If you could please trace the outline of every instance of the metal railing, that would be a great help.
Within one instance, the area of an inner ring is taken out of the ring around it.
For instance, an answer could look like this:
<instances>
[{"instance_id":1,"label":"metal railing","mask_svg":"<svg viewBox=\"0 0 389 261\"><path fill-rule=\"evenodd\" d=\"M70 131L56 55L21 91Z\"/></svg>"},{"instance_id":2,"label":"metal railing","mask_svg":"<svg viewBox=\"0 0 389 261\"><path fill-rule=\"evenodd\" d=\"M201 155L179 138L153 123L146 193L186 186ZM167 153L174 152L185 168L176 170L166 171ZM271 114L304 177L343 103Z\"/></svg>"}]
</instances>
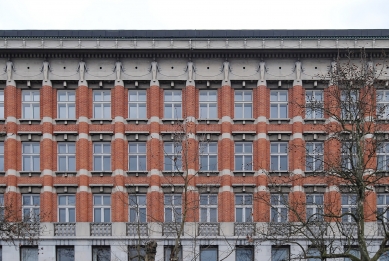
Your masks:
<instances>
[{"instance_id":1,"label":"metal railing","mask_svg":"<svg viewBox=\"0 0 389 261\"><path fill-rule=\"evenodd\" d=\"M234 224L234 235L237 236L251 236L255 235L256 227L255 223L249 222L237 222L235 223Z\"/></svg>"},{"instance_id":2,"label":"metal railing","mask_svg":"<svg viewBox=\"0 0 389 261\"><path fill-rule=\"evenodd\" d=\"M127 235L130 236L148 236L148 228L147 223L140 223L134 222L136 223L127 223L126 225L127 231Z\"/></svg>"},{"instance_id":3,"label":"metal railing","mask_svg":"<svg viewBox=\"0 0 389 261\"><path fill-rule=\"evenodd\" d=\"M76 236L76 223L55 223L54 226L54 235L57 236Z\"/></svg>"},{"instance_id":4,"label":"metal railing","mask_svg":"<svg viewBox=\"0 0 389 261\"><path fill-rule=\"evenodd\" d=\"M199 223L198 226L198 235L201 236L219 236L220 225L219 223L215 223L207 222L205 223Z\"/></svg>"},{"instance_id":5,"label":"metal railing","mask_svg":"<svg viewBox=\"0 0 389 261\"><path fill-rule=\"evenodd\" d=\"M112 223L90 223L90 230L91 236L112 236Z\"/></svg>"}]
</instances>

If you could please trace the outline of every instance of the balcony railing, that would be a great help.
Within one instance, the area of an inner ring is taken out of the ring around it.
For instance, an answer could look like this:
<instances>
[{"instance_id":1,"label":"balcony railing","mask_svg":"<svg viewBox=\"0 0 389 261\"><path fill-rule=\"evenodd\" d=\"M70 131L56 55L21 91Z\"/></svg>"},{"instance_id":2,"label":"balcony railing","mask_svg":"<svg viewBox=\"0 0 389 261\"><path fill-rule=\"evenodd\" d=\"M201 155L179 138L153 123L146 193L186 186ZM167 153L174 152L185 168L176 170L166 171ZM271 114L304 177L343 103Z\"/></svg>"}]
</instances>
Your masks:
<instances>
[{"instance_id":1,"label":"balcony railing","mask_svg":"<svg viewBox=\"0 0 389 261\"><path fill-rule=\"evenodd\" d=\"M198 230L198 235L201 236L219 236L219 223L199 223Z\"/></svg>"},{"instance_id":2,"label":"balcony railing","mask_svg":"<svg viewBox=\"0 0 389 261\"><path fill-rule=\"evenodd\" d=\"M110 223L91 223L90 226L90 230L91 236L112 236L112 224Z\"/></svg>"},{"instance_id":3,"label":"balcony railing","mask_svg":"<svg viewBox=\"0 0 389 261\"><path fill-rule=\"evenodd\" d=\"M57 236L76 236L76 223L55 223L54 226L54 235Z\"/></svg>"},{"instance_id":4,"label":"balcony railing","mask_svg":"<svg viewBox=\"0 0 389 261\"><path fill-rule=\"evenodd\" d=\"M340 223L339 230L340 228L340 232L342 235L347 237L354 236L356 235L358 230L357 225L355 222L342 222L344 223Z\"/></svg>"},{"instance_id":5,"label":"balcony railing","mask_svg":"<svg viewBox=\"0 0 389 261\"><path fill-rule=\"evenodd\" d=\"M126 224L127 230L127 235L130 236L148 236L148 228L147 223L128 223Z\"/></svg>"},{"instance_id":6,"label":"balcony railing","mask_svg":"<svg viewBox=\"0 0 389 261\"><path fill-rule=\"evenodd\" d=\"M307 223L305 235L306 236L314 238L322 238L322 237L327 235L327 229L329 224L326 222L313 222L308 224Z\"/></svg>"},{"instance_id":7,"label":"balcony railing","mask_svg":"<svg viewBox=\"0 0 389 261\"><path fill-rule=\"evenodd\" d=\"M269 225L268 229L267 234L273 236L290 236L291 232L291 227L289 223L287 222L270 222Z\"/></svg>"},{"instance_id":8,"label":"balcony railing","mask_svg":"<svg viewBox=\"0 0 389 261\"><path fill-rule=\"evenodd\" d=\"M162 226L162 232L163 236L169 236L176 237L179 232L181 228L181 223L164 223ZM184 232L182 228L182 235L184 235Z\"/></svg>"},{"instance_id":9,"label":"balcony railing","mask_svg":"<svg viewBox=\"0 0 389 261\"><path fill-rule=\"evenodd\" d=\"M385 236L385 232L389 232L389 223L384 223L384 224L380 222L378 223L377 224L377 235L380 236Z\"/></svg>"},{"instance_id":10,"label":"balcony railing","mask_svg":"<svg viewBox=\"0 0 389 261\"><path fill-rule=\"evenodd\" d=\"M235 223L234 224L234 235L237 236L253 236L255 235L256 227L255 223L249 222L237 222Z\"/></svg>"}]
</instances>

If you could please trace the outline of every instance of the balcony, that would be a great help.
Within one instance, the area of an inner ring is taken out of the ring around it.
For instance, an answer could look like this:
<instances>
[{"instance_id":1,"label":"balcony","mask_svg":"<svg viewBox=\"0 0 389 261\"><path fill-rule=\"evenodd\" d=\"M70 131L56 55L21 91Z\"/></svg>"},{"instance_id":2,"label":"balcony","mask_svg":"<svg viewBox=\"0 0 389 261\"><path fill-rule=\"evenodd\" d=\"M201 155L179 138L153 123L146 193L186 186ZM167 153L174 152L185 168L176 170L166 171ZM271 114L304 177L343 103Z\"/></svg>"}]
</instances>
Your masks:
<instances>
[{"instance_id":1,"label":"balcony","mask_svg":"<svg viewBox=\"0 0 389 261\"><path fill-rule=\"evenodd\" d=\"M220 229L219 223L199 223L198 226L198 235L201 236L219 236L219 227Z\"/></svg>"},{"instance_id":2,"label":"balcony","mask_svg":"<svg viewBox=\"0 0 389 261\"><path fill-rule=\"evenodd\" d=\"M311 237L314 238L322 238L327 235L327 229L329 225L329 224L325 222L310 222L312 223L308 223L305 228L305 236Z\"/></svg>"},{"instance_id":3,"label":"balcony","mask_svg":"<svg viewBox=\"0 0 389 261\"><path fill-rule=\"evenodd\" d=\"M385 223L379 222L377 224L377 235L380 236L385 236L385 233L389 233L389 223Z\"/></svg>"},{"instance_id":4,"label":"balcony","mask_svg":"<svg viewBox=\"0 0 389 261\"><path fill-rule=\"evenodd\" d=\"M255 235L256 227L255 223L249 222L237 222L235 223L234 224L234 235L237 236L251 236Z\"/></svg>"},{"instance_id":5,"label":"balcony","mask_svg":"<svg viewBox=\"0 0 389 261\"><path fill-rule=\"evenodd\" d=\"M269 225L267 233L270 236L290 236L291 232L291 224L288 222L270 222Z\"/></svg>"},{"instance_id":6,"label":"balcony","mask_svg":"<svg viewBox=\"0 0 389 261\"><path fill-rule=\"evenodd\" d=\"M54 235L57 236L66 236L64 237L71 236L76 236L76 223L55 223L54 226Z\"/></svg>"},{"instance_id":7,"label":"balcony","mask_svg":"<svg viewBox=\"0 0 389 261\"><path fill-rule=\"evenodd\" d=\"M162 232L163 236L176 237L179 232L181 228L181 222L177 223L164 223L162 226ZM184 235L184 230L182 227L182 235Z\"/></svg>"},{"instance_id":8,"label":"balcony","mask_svg":"<svg viewBox=\"0 0 389 261\"><path fill-rule=\"evenodd\" d=\"M110 223L91 223L90 226L90 230L91 236L112 236L112 224Z\"/></svg>"},{"instance_id":9,"label":"balcony","mask_svg":"<svg viewBox=\"0 0 389 261\"><path fill-rule=\"evenodd\" d=\"M342 236L350 237L352 236L356 236L358 230L357 223L353 222L344 222L339 224L339 229Z\"/></svg>"},{"instance_id":10,"label":"balcony","mask_svg":"<svg viewBox=\"0 0 389 261\"><path fill-rule=\"evenodd\" d=\"M126 224L127 232L127 236L148 236L148 228L147 223L128 223Z\"/></svg>"}]
</instances>

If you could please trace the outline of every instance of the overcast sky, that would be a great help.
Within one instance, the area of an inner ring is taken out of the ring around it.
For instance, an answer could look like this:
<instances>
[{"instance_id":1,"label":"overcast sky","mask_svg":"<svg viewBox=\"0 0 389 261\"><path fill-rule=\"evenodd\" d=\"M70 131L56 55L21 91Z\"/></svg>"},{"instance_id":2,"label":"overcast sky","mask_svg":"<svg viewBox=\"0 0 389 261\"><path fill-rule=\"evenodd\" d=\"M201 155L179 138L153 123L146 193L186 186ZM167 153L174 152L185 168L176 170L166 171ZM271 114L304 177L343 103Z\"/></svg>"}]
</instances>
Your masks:
<instances>
[{"instance_id":1,"label":"overcast sky","mask_svg":"<svg viewBox=\"0 0 389 261\"><path fill-rule=\"evenodd\" d=\"M372 29L384 29L389 28L389 0L274 0L195 0L189 1L179 0L27 0L0 0L0 29Z\"/></svg>"}]
</instances>

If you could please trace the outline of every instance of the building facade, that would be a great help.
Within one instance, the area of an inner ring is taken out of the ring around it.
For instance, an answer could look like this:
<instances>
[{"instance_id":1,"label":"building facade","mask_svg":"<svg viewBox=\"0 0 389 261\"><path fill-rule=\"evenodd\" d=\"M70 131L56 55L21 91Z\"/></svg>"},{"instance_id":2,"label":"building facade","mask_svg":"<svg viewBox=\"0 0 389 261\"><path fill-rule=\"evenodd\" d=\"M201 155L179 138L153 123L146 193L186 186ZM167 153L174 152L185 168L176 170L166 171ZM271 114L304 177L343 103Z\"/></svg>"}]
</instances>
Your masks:
<instances>
[{"instance_id":1,"label":"building facade","mask_svg":"<svg viewBox=\"0 0 389 261\"><path fill-rule=\"evenodd\" d=\"M389 30L337 30L277 31L0 31L0 62L5 70L0 76L0 189L2 200L16 210L19 218L41 220L40 238L32 245L22 241L16 246L2 241L2 260L73 260L96 260L98 254L114 260L127 260L136 253L137 247L152 239L158 242L156 260L167 260L183 217L185 222L180 240L180 256L185 260L281 260L297 251L293 246L275 246L271 243L259 241L256 231L263 224L287 222L289 216L283 202L301 193L311 205L306 212L319 213L328 194L341 193L333 186L329 186L324 177L309 174L321 168L316 161L305 160L306 148L314 159L323 157L324 151L336 150L325 142L327 135L323 126L330 121L321 111L302 110L298 105L310 103L309 97L326 104L323 92L329 85L322 78L331 70L333 61L341 49L367 49L373 60L380 59L380 52L389 48ZM381 186L368 204L376 206L370 212L387 206L385 189ZM353 195L342 194L334 207L353 208ZM270 194L270 205L256 200ZM299 175L307 179L285 181L287 177ZM386 150L379 154L386 159Z\"/></svg>"}]
</instances>

